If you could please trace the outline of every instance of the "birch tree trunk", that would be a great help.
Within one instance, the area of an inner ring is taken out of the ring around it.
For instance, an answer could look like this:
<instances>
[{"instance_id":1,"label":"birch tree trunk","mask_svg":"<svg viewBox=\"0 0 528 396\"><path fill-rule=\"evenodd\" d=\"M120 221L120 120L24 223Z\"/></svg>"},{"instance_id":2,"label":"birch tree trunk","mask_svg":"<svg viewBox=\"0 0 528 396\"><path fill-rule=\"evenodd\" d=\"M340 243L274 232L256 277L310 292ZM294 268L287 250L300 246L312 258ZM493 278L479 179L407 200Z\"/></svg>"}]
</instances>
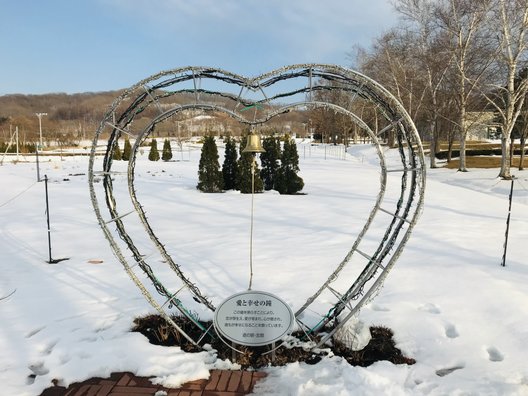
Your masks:
<instances>
[{"instance_id":1,"label":"birch tree trunk","mask_svg":"<svg viewBox=\"0 0 528 396\"><path fill-rule=\"evenodd\" d=\"M467 114L469 101L473 99L473 94L489 64L482 55L482 48L485 42L481 38L481 33L491 0L468 1L462 0L449 0L438 3L437 13L441 27L450 38L450 44L453 61L453 66L455 97L457 98L458 112L455 123L457 126L460 149L459 171L466 172L466 143L468 123Z\"/></svg>"},{"instance_id":2,"label":"birch tree trunk","mask_svg":"<svg viewBox=\"0 0 528 396\"><path fill-rule=\"evenodd\" d=\"M411 22L410 29L414 30L417 40L413 44L416 52L415 61L419 69L423 70L425 89L422 96L422 102L425 102L425 112L430 140L430 168L436 168L436 155L439 137L438 122L439 106L438 95L450 66L452 57L449 49L447 50L440 44L442 32L438 25L436 10L436 0L397 0L395 4L396 10ZM417 111L415 118L419 115Z\"/></svg>"},{"instance_id":3,"label":"birch tree trunk","mask_svg":"<svg viewBox=\"0 0 528 396\"><path fill-rule=\"evenodd\" d=\"M497 0L495 6L495 15L489 28L497 31L498 53L497 62L504 72L505 82L502 86L498 82L494 88L501 93L491 98L487 97L490 103L495 106L502 119L502 128L501 147L502 151L501 168L498 176L504 179L512 179L511 168L510 138L516 122L521 113L528 90L528 83L526 79L516 80L522 62L526 60L528 53L528 44L526 40L526 32L528 28L528 0Z\"/></svg>"},{"instance_id":4,"label":"birch tree trunk","mask_svg":"<svg viewBox=\"0 0 528 396\"><path fill-rule=\"evenodd\" d=\"M436 162L436 149L437 141L436 130L435 121L431 121L430 126L430 155L429 153L430 159L430 168L435 168L437 167Z\"/></svg>"},{"instance_id":5,"label":"birch tree trunk","mask_svg":"<svg viewBox=\"0 0 528 396\"><path fill-rule=\"evenodd\" d=\"M459 114L459 164L458 171L467 172L466 163L466 139L467 135L466 116L466 93L465 76L465 72L460 74L460 84L459 103L460 105ZM465 71L465 62L463 58L460 62L460 69Z\"/></svg>"}]
</instances>

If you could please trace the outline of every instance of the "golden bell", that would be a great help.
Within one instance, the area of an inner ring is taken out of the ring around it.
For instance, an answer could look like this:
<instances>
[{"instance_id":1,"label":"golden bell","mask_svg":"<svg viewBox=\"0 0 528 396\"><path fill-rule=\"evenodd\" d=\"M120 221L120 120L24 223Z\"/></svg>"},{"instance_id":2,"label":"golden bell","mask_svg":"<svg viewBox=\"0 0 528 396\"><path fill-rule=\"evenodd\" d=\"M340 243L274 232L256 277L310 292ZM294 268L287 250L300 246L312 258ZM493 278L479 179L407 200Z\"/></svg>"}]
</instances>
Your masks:
<instances>
[{"instance_id":1,"label":"golden bell","mask_svg":"<svg viewBox=\"0 0 528 396\"><path fill-rule=\"evenodd\" d=\"M247 144L245 148L244 148L242 152L245 153L260 153L265 152L265 151L262 146L260 136L251 132L248 136L247 140Z\"/></svg>"}]
</instances>

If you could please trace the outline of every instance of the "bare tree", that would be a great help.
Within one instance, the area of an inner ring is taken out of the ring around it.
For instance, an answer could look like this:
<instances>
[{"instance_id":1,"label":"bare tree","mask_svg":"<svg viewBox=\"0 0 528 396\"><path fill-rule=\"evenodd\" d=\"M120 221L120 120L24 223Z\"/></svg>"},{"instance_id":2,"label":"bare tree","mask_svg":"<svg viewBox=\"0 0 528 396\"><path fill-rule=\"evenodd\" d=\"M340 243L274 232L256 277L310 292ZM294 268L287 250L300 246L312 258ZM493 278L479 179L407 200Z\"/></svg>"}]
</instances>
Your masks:
<instances>
[{"instance_id":1,"label":"bare tree","mask_svg":"<svg viewBox=\"0 0 528 396\"><path fill-rule=\"evenodd\" d=\"M520 154L519 165L518 170L524 170L524 162L525 156L526 140L528 136L528 109L524 109L521 113L518 121L520 125L519 131L520 145Z\"/></svg>"},{"instance_id":2,"label":"bare tree","mask_svg":"<svg viewBox=\"0 0 528 396\"><path fill-rule=\"evenodd\" d=\"M416 61L416 49L414 45L417 38L414 32L408 29L393 29L384 34L376 40L369 51L360 52L357 61L358 66L361 71L384 85L393 95L397 97L412 118L416 119L421 112L426 93L423 75L420 65Z\"/></svg>"},{"instance_id":3,"label":"bare tree","mask_svg":"<svg viewBox=\"0 0 528 396\"><path fill-rule=\"evenodd\" d=\"M440 27L445 31L449 39L449 47L452 53L453 79L455 90L454 94L458 105L458 118L456 122L459 132L460 156L459 171L467 171L466 164L466 142L468 131L467 113L471 101L475 96L478 86L490 65L490 61L485 59L489 50L488 43L485 38L486 32L484 26L490 7L491 0L447 0L439 3L436 9L436 13Z\"/></svg>"},{"instance_id":4,"label":"bare tree","mask_svg":"<svg viewBox=\"0 0 528 396\"><path fill-rule=\"evenodd\" d=\"M453 56L445 47L443 37L436 21L435 11L437 2L433 0L398 0L395 9L411 23L410 29L414 29L417 39L414 43L416 57L415 61L423 72L428 94L426 99L427 101L424 107L427 126L430 138L430 168L436 168L436 159L435 155L437 151L440 133L439 126L439 119L443 104L440 97Z\"/></svg>"},{"instance_id":5,"label":"bare tree","mask_svg":"<svg viewBox=\"0 0 528 396\"><path fill-rule=\"evenodd\" d=\"M315 108L310 110L309 115L311 121L311 125L317 134L321 136L322 143L338 143L342 142L347 145L348 135L353 129L353 121L347 116L329 109L323 108ZM314 93L315 100L328 102L336 104L351 111L357 99L353 93L348 91L337 82L319 81Z\"/></svg>"},{"instance_id":6,"label":"bare tree","mask_svg":"<svg viewBox=\"0 0 528 396\"><path fill-rule=\"evenodd\" d=\"M528 136L528 102L525 98L520 114L517 120L515 125L514 130L519 138L520 142L519 146L520 152L519 166L518 168L520 171L525 169L524 168L525 151L526 145L526 140ZM526 80L528 77L528 67L524 67L519 73L518 80ZM525 96L528 95L527 92ZM513 133L512 136L513 139Z\"/></svg>"},{"instance_id":7,"label":"bare tree","mask_svg":"<svg viewBox=\"0 0 528 396\"><path fill-rule=\"evenodd\" d=\"M526 34L528 29L528 0L494 0L493 12L489 27L495 34L497 51L496 64L498 80L488 90L493 93L486 94L486 98L493 106L500 116L502 127L501 145L502 151L501 167L499 177L506 179L511 179L510 166L511 168L510 138L518 118L521 114L528 90L528 80L525 78L517 79L519 72L527 64L528 46Z\"/></svg>"}]
</instances>

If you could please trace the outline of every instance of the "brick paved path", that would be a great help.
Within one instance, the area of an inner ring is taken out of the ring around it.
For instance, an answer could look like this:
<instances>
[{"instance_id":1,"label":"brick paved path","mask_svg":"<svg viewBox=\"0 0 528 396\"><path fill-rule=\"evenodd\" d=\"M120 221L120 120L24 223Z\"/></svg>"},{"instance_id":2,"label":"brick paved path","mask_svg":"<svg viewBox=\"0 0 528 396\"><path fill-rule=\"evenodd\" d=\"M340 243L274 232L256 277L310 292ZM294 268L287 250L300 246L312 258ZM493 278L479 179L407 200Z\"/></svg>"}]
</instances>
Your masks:
<instances>
[{"instance_id":1,"label":"brick paved path","mask_svg":"<svg viewBox=\"0 0 528 396\"><path fill-rule=\"evenodd\" d=\"M211 370L209 380L198 380L186 383L179 388L165 388L161 386L152 384L147 377L137 377L130 373L113 373L109 379L93 378L83 382L71 384L68 388L57 386L46 389L40 396L140 396L154 395L159 391L158 395L177 396L241 396L251 393L256 382L267 374L260 372L216 370Z\"/></svg>"}]
</instances>

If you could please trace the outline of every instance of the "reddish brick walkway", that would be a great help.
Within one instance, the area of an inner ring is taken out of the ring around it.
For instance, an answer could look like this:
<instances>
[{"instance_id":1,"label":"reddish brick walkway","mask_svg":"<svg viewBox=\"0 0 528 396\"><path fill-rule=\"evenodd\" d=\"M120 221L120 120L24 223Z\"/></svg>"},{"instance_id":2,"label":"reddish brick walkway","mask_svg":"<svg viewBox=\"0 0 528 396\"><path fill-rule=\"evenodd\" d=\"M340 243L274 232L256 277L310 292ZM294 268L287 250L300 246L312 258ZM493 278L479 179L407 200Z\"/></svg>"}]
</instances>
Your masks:
<instances>
[{"instance_id":1,"label":"reddish brick walkway","mask_svg":"<svg viewBox=\"0 0 528 396\"><path fill-rule=\"evenodd\" d=\"M93 378L83 382L71 384L68 388L56 386L47 389L39 396L140 396L154 395L162 390L158 395L177 396L241 396L251 393L256 382L267 374L260 372L215 370L211 370L209 380L198 380L186 383L179 388L167 388L157 385L153 385L147 377L137 377L130 373L113 373L109 379Z\"/></svg>"}]
</instances>

